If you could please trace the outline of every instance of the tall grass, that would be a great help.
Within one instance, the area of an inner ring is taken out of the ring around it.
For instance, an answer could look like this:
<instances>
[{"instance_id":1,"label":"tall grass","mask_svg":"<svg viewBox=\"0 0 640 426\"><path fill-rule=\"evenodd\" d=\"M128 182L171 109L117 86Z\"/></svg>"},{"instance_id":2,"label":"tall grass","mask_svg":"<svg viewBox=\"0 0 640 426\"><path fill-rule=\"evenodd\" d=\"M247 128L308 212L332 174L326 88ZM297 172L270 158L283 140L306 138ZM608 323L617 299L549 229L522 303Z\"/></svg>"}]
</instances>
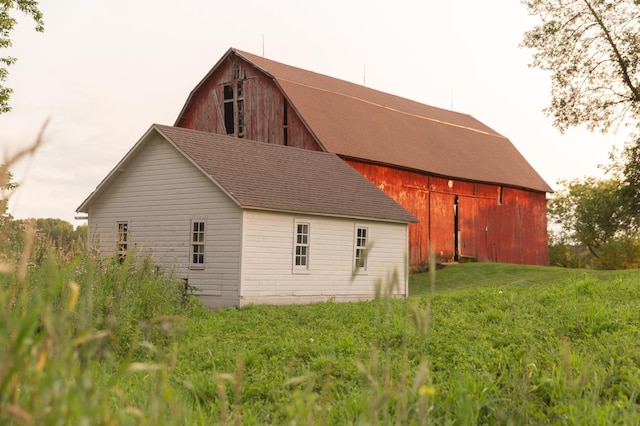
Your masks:
<instances>
[{"instance_id":1,"label":"tall grass","mask_svg":"<svg viewBox=\"0 0 640 426\"><path fill-rule=\"evenodd\" d=\"M68 263L58 252L50 252L37 264L30 262L32 252L42 241L35 240L33 232L28 230L21 257L14 259L5 258L0 265L0 424L183 424L185 414L180 401L175 399L169 381L170 369L174 366L177 352L173 337L190 311L199 308L191 303L184 305L182 301L182 289L177 280L155 274L150 262L131 260L122 265L111 259L94 258L86 254Z\"/></svg>"}]
</instances>

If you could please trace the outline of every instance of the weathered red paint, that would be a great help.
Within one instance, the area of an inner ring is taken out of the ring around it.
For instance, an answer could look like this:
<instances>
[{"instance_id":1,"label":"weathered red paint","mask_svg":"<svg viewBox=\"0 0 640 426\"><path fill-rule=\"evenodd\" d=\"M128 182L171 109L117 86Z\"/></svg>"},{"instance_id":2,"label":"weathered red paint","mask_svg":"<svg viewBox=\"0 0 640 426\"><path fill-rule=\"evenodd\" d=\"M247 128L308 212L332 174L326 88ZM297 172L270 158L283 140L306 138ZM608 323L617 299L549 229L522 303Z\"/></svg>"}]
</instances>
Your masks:
<instances>
[{"instance_id":1,"label":"weathered red paint","mask_svg":"<svg viewBox=\"0 0 640 426\"><path fill-rule=\"evenodd\" d=\"M438 260L444 262L453 261L455 256L455 200L458 196L458 256L467 256L483 261L544 265L548 263L546 228L546 194L532 191L487 184L459 181L348 159L348 163L402 205L419 219L419 223L409 225L410 247L410 263L413 268L427 264L430 244Z\"/></svg>"},{"instance_id":2,"label":"weathered red paint","mask_svg":"<svg viewBox=\"0 0 640 426\"><path fill-rule=\"evenodd\" d=\"M548 263L547 244L546 193L491 184L450 179L359 160L344 158L349 164L417 217L421 222L409 225L410 265L415 268L427 265L430 247L440 262L449 262L460 256L468 256L483 261L544 265ZM223 105L223 86L231 82L242 81L245 104L245 138L275 144L283 144L311 150L323 150L322 146L306 126L302 117L288 104L281 91L270 76L234 55L230 55L217 68L215 73L207 77L192 95L187 107L176 122L176 126L217 133L225 133ZM456 248L456 199L458 243Z\"/></svg>"},{"instance_id":3,"label":"weathered red paint","mask_svg":"<svg viewBox=\"0 0 640 426\"><path fill-rule=\"evenodd\" d=\"M287 111L286 141L288 145L318 151L322 150L291 106L287 104L284 97L272 79L251 65L232 55L221 64L216 73L201 86L191 101L188 113L179 119L175 126L216 133L226 134L223 106L223 88L225 84L240 82L243 86L245 109L245 138L247 139L283 145L285 141L284 110L286 105ZM240 73L240 79L236 78L233 73Z\"/></svg>"}]
</instances>

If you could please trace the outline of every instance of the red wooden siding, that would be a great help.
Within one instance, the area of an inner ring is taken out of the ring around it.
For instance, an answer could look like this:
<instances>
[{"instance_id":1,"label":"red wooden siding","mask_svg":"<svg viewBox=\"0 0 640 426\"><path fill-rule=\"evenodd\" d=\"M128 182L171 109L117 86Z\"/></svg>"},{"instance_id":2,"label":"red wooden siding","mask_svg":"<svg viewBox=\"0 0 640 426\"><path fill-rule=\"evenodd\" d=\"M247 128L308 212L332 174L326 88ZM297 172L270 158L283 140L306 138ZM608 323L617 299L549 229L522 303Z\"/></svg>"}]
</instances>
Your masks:
<instances>
[{"instance_id":1,"label":"red wooden siding","mask_svg":"<svg viewBox=\"0 0 640 426\"><path fill-rule=\"evenodd\" d=\"M488 261L544 265L548 263L546 224L546 194L495 185L450 180L384 166L349 160L347 162L418 218L420 223L409 225L410 252L409 257L412 268L423 266L428 262L429 242L433 245L437 259L442 262L453 261L455 254L455 200L458 196L458 254L475 258L480 261Z\"/></svg>"},{"instance_id":2,"label":"red wooden siding","mask_svg":"<svg viewBox=\"0 0 640 426\"><path fill-rule=\"evenodd\" d=\"M288 104L273 80L251 65L232 55L222 64L215 75L203 84L193 98L188 113L176 124L180 127L222 134L227 134L224 119L224 85L231 83L241 83L243 87L245 138L252 140L282 145L285 144L285 104L287 108L286 139L288 145L312 150L321 151L321 149L293 108Z\"/></svg>"}]
</instances>

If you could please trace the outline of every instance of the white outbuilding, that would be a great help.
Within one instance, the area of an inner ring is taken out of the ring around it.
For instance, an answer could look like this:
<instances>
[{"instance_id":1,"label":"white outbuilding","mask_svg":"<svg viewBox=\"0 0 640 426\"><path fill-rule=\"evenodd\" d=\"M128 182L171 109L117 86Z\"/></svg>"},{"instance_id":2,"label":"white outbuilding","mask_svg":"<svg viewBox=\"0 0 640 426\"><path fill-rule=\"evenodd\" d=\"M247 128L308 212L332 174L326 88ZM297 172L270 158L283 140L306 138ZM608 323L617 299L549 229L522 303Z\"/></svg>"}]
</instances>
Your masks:
<instances>
[{"instance_id":1,"label":"white outbuilding","mask_svg":"<svg viewBox=\"0 0 640 426\"><path fill-rule=\"evenodd\" d=\"M387 285L389 276L398 276L397 283L390 291L393 297L408 296L408 223L417 222L415 217L334 154L245 140L217 134L160 125L153 125L79 207L76 211L88 214L89 241L104 255L116 254L122 257L133 251L139 256L151 255L158 270L169 271L193 288L209 308L240 306L251 304L282 304L373 299L380 284Z\"/></svg>"}]
</instances>

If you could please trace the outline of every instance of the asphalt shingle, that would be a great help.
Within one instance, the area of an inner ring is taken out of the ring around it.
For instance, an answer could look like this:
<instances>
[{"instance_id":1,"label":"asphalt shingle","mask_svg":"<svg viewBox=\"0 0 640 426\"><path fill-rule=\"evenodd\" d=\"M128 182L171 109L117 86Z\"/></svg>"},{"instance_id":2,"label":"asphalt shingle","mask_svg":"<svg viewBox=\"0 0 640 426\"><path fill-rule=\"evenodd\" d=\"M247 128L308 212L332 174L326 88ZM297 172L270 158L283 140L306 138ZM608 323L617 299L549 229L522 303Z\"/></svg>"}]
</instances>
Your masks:
<instances>
[{"instance_id":1,"label":"asphalt shingle","mask_svg":"<svg viewBox=\"0 0 640 426\"><path fill-rule=\"evenodd\" d=\"M187 156L207 173L237 201L241 207L360 218L366 218L402 222L418 222L415 217L347 164L338 155L239 139L228 136L162 125L153 125L160 133L171 141Z\"/></svg>"}]
</instances>

